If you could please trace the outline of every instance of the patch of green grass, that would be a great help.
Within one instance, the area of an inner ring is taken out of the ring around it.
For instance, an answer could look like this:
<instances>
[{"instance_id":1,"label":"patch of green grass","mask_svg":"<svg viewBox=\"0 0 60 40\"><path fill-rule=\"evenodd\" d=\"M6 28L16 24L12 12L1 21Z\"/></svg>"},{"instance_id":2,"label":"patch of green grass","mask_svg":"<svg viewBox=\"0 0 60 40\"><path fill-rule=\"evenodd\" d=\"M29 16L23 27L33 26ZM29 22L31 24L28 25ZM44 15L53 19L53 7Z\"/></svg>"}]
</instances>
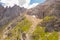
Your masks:
<instances>
[{"instance_id":1,"label":"patch of green grass","mask_svg":"<svg viewBox=\"0 0 60 40\"><path fill-rule=\"evenodd\" d=\"M8 37L4 40L10 40L10 38Z\"/></svg>"},{"instance_id":2,"label":"patch of green grass","mask_svg":"<svg viewBox=\"0 0 60 40\"><path fill-rule=\"evenodd\" d=\"M15 40L19 39L20 40L21 36L21 32L28 32L29 29L31 25L31 22L26 19L22 20L21 22L17 22L17 25L10 31L8 32L10 32L12 36L10 36L8 37L13 39L11 40L15 39ZM7 37L7 39L8 39L8 38Z\"/></svg>"},{"instance_id":3,"label":"patch of green grass","mask_svg":"<svg viewBox=\"0 0 60 40\"><path fill-rule=\"evenodd\" d=\"M23 31L28 31L31 25L31 21L30 23L27 19L25 19L21 22L17 22L19 23L15 26L18 27L14 29L19 29Z\"/></svg>"},{"instance_id":4,"label":"patch of green grass","mask_svg":"<svg viewBox=\"0 0 60 40\"><path fill-rule=\"evenodd\" d=\"M54 19L56 19L56 17L54 16L46 16L43 21L48 22Z\"/></svg>"},{"instance_id":5,"label":"patch of green grass","mask_svg":"<svg viewBox=\"0 0 60 40\"><path fill-rule=\"evenodd\" d=\"M48 33L50 32L44 32L45 28L46 27L43 27L37 26L35 30L32 35L32 40L58 40L58 33L56 32Z\"/></svg>"},{"instance_id":6,"label":"patch of green grass","mask_svg":"<svg viewBox=\"0 0 60 40\"><path fill-rule=\"evenodd\" d=\"M53 32L49 37L48 35L48 40L58 40L58 36L57 32Z\"/></svg>"}]
</instances>

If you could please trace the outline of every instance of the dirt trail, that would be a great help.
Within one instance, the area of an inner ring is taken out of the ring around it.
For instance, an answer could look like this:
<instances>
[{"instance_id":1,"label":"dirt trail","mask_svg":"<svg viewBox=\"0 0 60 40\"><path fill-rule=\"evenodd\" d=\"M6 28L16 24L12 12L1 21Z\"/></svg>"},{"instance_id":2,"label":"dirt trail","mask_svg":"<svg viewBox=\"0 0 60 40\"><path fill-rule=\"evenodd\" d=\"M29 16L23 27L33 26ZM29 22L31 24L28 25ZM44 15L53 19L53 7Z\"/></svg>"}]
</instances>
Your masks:
<instances>
[{"instance_id":1,"label":"dirt trail","mask_svg":"<svg viewBox=\"0 0 60 40\"><path fill-rule=\"evenodd\" d=\"M42 21L42 20L32 16L25 14L25 15L28 20L32 22L32 26L31 27L28 31L28 33L26 33L26 37L28 37L24 40L30 40L30 36L34 31L38 23ZM7 26L3 32L3 35L1 40L3 40L8 36L5 34L10 33L8 32L12 29L11 25L15 23L19 20L20 20L20 16L18 17L16 18L18 19L15 19Z\"/></svg>"},{"instance_id":2,"label":"dirt trail","mask_svg":"<svg viewBox=\"0 0 60 40\"><path fill-rule=\"evenodd\" d=\"M34 31L36 27L38 24L39 23L43 20L41 20L35 17L29 15L25 15L28 20L32 22L32 25L30 29L29 28L27 35L26 33L27 39L25 40L31 40L30 37L30 36Z\"/></svg>"},{"instance_id":3,"label":"dirt trail","mask_svg":"<svg viewBox=\"0 0 60 40\"><path fill-rule=\"evenodd\" d=\"M60 32L58 32L58 40L60 40Z\"/></svg>"}]
</instances>

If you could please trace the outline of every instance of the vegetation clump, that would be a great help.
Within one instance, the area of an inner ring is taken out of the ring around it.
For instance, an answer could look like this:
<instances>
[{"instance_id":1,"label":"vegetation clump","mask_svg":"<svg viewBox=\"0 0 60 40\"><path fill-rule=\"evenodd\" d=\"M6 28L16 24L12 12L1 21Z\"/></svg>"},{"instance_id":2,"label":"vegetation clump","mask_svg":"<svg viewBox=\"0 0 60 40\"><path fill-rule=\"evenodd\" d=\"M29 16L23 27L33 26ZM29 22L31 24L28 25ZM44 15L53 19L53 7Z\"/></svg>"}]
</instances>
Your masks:
<instances>
[{"instance_id":1,"label":"vegetation clump","mask_svg":"<svg viewBox=\"0 0 60 40\"><path fill-rule=\"evenodd\" d=\"M60 30L60 19L54 16L46 16L41 23L40 26L45 27L46 27L45 30L45 32L49 32L56 31L60 31L59 28Z\"/></svg>"},{"instance_id":2,"label":"vegetation clump","mask_svg":"<svg viewBox=\"0 0 60 40\"><path fill-rule=\"evenodd\" d=\"M15 40L20 40L21 38L21 36L23 33L28 31L31 25L31 22L26 19L25 19L20 22L18 22L16 26L14 26L16 27L9 31L10 32L6 35L8 35L6 38L6 40L12 40L10 39Z\"/></svg>"},{"instance_id":3,"label":"vegetation clump","mask_svg":"<svg viewBox=\"0 0 60 40\"><path fill-rule=\"evenodd\" d=\"M58 33L54 31L55 32L48 33L50 32L45 32L44 29L45 31L45 27L42 27L38 25L35 30L31 36L31 39L34 40L58 40Z\"/></svg>"}]
</instances>

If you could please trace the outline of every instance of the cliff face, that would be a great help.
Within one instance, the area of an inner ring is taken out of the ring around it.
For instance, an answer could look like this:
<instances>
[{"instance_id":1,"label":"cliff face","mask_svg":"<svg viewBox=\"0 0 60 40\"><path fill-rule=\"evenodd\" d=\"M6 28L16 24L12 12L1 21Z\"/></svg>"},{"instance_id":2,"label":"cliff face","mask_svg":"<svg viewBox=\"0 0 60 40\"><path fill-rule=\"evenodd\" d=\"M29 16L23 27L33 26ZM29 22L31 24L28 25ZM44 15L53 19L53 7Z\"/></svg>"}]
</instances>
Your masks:
<instances>
[{"instance_id":1,"label":"cliff face","mask_svg":"<svg viewBox=\"0 0 60 40\"><path fill-rule=\"evenodd\" d=\"M22 13L23 15L23 13L25 10L25 8L22 8L16 5L12 7L7 8L9 7L4 8L3 6L0 6L0 26L1 26L11 21L18 16L20 16Z\"/></svg>"}]
</instances>

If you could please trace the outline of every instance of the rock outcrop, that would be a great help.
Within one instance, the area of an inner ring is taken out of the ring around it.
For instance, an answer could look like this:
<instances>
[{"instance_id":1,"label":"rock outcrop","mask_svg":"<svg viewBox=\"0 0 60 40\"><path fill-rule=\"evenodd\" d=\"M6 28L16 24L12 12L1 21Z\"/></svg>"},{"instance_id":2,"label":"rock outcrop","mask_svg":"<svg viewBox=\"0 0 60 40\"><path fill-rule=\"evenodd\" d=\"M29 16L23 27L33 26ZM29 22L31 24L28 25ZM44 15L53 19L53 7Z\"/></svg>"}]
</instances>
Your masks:
<instances>
[{"instance_id":1,"label":"rock outcrop","mask_svg":"<svg viewBox=\"0 0 60 40\"><path fill-rule=\"evenodd\" d=\"M23 15L23 12L27 9L23 8L22 8L16 5L12 7L7 8L9 7L4 8L1 4L0 9L0 26L4 25L8 23L14 19L15 18L19 16Z\"/></svg>"}]
</instances>

